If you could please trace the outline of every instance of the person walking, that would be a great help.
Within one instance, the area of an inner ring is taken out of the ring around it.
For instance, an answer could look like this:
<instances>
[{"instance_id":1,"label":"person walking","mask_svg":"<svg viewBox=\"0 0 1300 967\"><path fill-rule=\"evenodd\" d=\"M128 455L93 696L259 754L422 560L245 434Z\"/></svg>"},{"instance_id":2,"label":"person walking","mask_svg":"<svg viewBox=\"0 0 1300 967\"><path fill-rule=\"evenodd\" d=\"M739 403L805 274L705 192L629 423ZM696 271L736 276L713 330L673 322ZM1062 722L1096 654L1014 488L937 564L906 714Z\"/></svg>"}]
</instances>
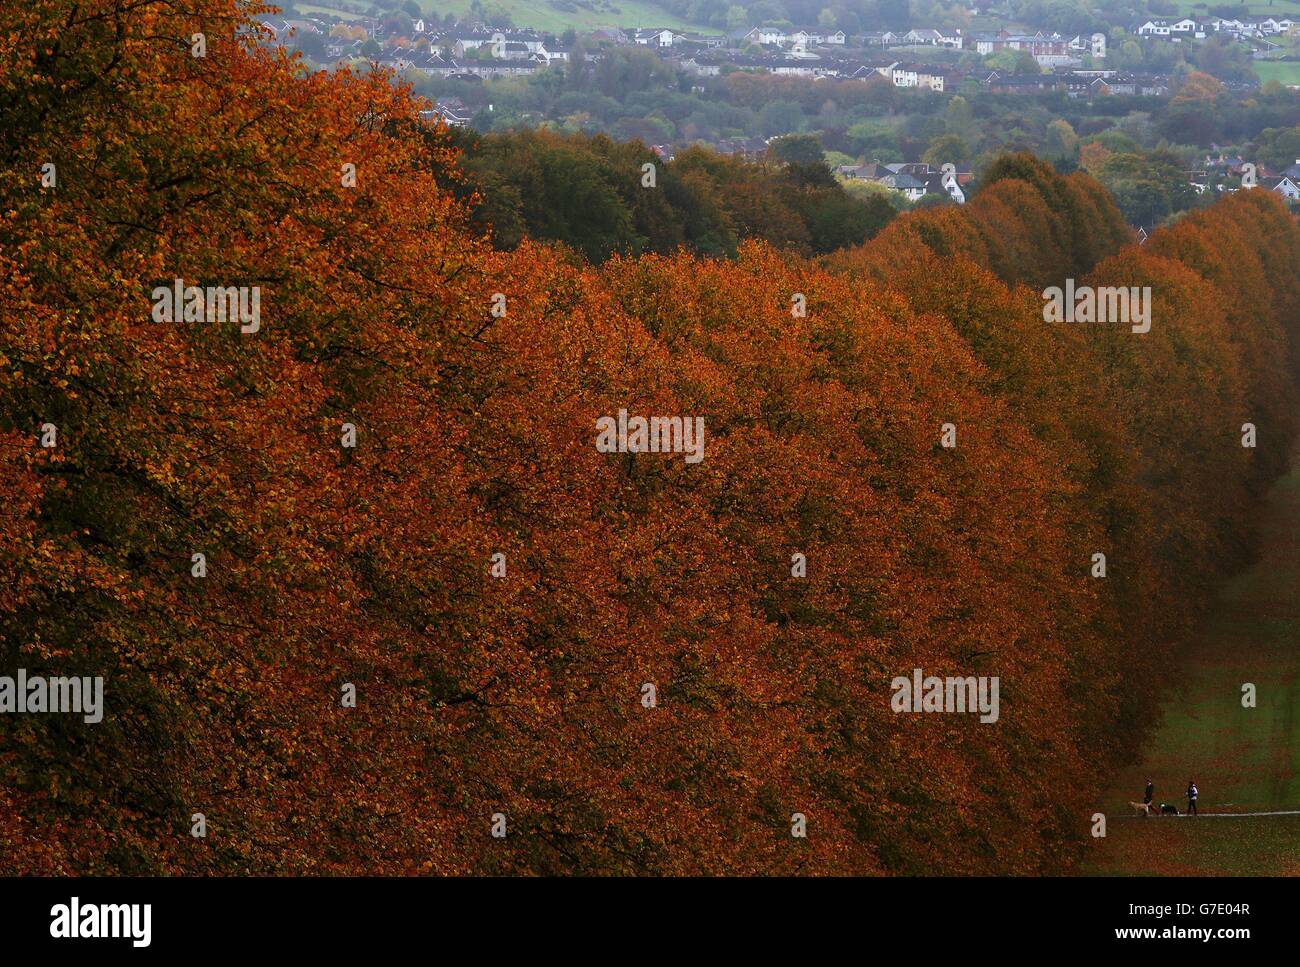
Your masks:
<instances>
[{"instance_id":1,"label":"person walking","mask_svg":"<svg viewBox=\"0 0 1300 967\"><path fill-rule=\"evenodd\" d=\"M1189 783L1187 791L1188 807L1188 813L1192 815L1198 815L1197 806L1198 790L1193 779L1189 779Z\"/></svg>"},{"instance_id":2,"label":"person walking","mask_svg":"<svg viewBox=\"0 0 1300 967\"><path fill-rule=\"evenodd\" d=\"M1145 793L1143 802L1147 805L1151 804L1153 800L1154 788L1152 780L1149 777L1146 781Z\"/></svg>"}]
</instances>

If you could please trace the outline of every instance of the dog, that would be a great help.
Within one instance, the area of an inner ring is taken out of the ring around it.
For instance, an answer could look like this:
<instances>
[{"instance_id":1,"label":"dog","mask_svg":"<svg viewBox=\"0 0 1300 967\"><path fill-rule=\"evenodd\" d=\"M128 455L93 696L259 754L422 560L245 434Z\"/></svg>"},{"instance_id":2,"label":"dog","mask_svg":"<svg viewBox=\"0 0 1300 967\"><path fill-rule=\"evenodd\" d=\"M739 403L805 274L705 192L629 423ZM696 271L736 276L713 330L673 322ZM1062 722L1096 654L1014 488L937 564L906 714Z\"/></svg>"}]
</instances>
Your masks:
<instances>
[{"instance_id":1,"label":"dog","mask_svg":"<svg viewBox=\"0 0 1300 967\"><path fill-rule=\"evenodd\" d=\"M1165 815L1180 815L1179 811L1175 805L1166 803L1160 803L1160 814Z\"/></svg>"},{"instance_id":2,"label":"dog","mask_svg":"<svg viewBox=\"0 0 1300 967\"><path fill-rule=\"evenodd\" d=\"M1138 813L1145 816L1155 814L1155 805L1148 803L1139 803L1130 801L1129 804Z\"/></svg>"}]
</instances>

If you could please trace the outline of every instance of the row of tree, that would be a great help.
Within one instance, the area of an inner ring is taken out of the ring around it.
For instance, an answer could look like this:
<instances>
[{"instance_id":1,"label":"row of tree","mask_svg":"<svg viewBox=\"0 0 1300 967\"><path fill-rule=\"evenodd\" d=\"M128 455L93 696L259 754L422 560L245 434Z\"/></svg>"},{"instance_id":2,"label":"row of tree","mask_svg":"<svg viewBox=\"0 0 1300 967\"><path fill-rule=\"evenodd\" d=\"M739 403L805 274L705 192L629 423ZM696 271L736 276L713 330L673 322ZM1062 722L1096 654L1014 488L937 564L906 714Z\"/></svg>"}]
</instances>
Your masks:
<instances>
[{"instance_id":1,"label":"row of tree","mask_svg":"<svg viewBox=\"0 0 1300 967\"><path fill-rule=\"evenodd\" d=\"M762 241L743 241L735 259L650 253L592 264L558 242L495 250L456 195L456 152L417 121L420 105L381 77L300 73L283 55L248 45L237 0L196 0L192 10L120 0L34 0L2 12L0 145L0 480L0 673L104 676L105 721L53 714L0 716L0 853L7 871L29 873L620 873L1041 872L1068 866L1087 830L1089 781L1141 732L1161 661L1214 580L1238 558L1253 493L1280 466L1289 436L1300 233L1275 201L1246 192L1135 246L1103 189L1018 155L1002 162L970 205L903 215L867 244L814 261ZM1044 324L1038 287L1066 279L1153 287L1152 330ZM890 681L919 667L928 674L1000 676L1001 718L893 713ZM596 450L596 420L619 413L704 418L704 458ZM260 323L151 321L151 293L176 281L259 288ZM1259 426L1259 448L1240 446L1245 421ZM195 31L210 39L205 58L190 54Z\"/></svg>"},{"instance_id":2,"label":"row of tree","mask_svg":"<svg viewBox=\"0 0 1300 967\"><path fill-rule=\"evenodd\" d=\"M821 161L758 164L692 147L667 163L639 142L616 142L604 136L561 135L544 131L524 131L481 137L463 130L456 132L456 143L464 148L465 196L472 202L474 222L491 227L496 245L513 248L525 237L563 242L597 262L612 254L669 253L683 246L699 254L735 256L740 240L757 237L804 254L819 254L864 241L880 230L895 213L885 198L848 195Z\"/></svg>"}]
</instances>

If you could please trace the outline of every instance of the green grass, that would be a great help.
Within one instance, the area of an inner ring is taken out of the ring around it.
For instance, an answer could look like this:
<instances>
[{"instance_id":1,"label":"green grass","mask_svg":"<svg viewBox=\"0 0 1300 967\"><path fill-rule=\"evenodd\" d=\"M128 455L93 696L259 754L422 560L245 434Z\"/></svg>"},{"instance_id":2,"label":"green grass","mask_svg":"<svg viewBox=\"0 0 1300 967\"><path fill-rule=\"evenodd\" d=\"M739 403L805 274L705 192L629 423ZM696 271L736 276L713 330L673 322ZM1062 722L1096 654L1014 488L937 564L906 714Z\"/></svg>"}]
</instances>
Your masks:
<instances>
[{"instance_id":1,"label":"green grass","mask_svg":"<svg viewBox=\"0 0 1300 967\"><path fill-rule=\"evenodd\" d=\"M1107 837L1092 841L1082 871L1089 874L1223 875L1300 875L1300 816L1220 818L1121 818L1133 813L1126 803L1141 800L1145 777L1154 779L1156 801L1175 802L1182 811L1188 777L1197 779L1200 812L1239 812L1300 810L1300 468L1299 464L1272 489L1261 529L1264 542L1259 562L1228 585L1179 669L1180 681L1163 707L1163 724L1148 746L1145 761L1121 770L1100 808L1108 817ZM1242 684L1253 683L1257 690L1257 708L1242 708Z\"/></svg>"},{"instance_id":2,"label":"green grass","mask_svg":"<svg viewBox=\"0 0 1300 967\"><path fill-rule=\"evenodd\" d=\"M1234 5L1234 9L1230 16L1238 18L1249 15L1268 16L1278 17L1300 13L1300 0L1250 0L1250 2ZM1186 15L1199 19L1208 19L1210 6L1222 6L1222 0L1212 0L1196 2L1192 0L1177 0L1179 14L1174 18L1162 17L1154 19L1180 19Z\"/></svg>"},{"instance_id":3,"label":"green grass","mask_svg":"<svg viewBox=\"0 0 1300 967\"><path fill-rule=\"evenodd\" d=\"M1255 61L1252 65L1262 82L1276 80L1285 86L1300 85L1300 61Z\"/></svg>"},{"instance_id":4,"label":"green grass","mask_svg":"<svg viewBox=\"0 0 1300 967\"><path fill-rule=\"evenodd\" d=\"M325 6L301 3L294 4L296 10L301 14L314 14L333 15L345 20L352 20L361 18L365 15L341 10Z\"/></svg>"},{"instance_id":5,"label":"green grass","mask_svg":"<svg viewBox=\"0 0 1300 967\"><path fill-rule=\"evenodd\" d=\"M601 27L666 27L676 29L702 29L717 33L716 28L704 28L673 16L656 4L641 0L574 0L574 10L561 10L546 0L492 0L484 4L490 9L503 8L510 13L515 25L559 32L571 27L577 30L589 30ZM459 15L469 14L470 0L420 0L425 11L453 12Z\"/></svg>"},{"instance_id":6,"label":"green grass","mask_svg":"<svg viewBox=\"0 0 1300 967\"><path fill-rule=\"evenodd\" d=\"M888 47L888 59L928 65L953 65L960 59L961 52L932 46L916 45Z\"/></svg>"},{"instance_id":7,"label":"green grass","mask_svg":"<svg viewBox=\"0 0 1300 967\"><path fill-rule=\"evenodd\" d=\"M663 27L685 30L689 29L712 33L722 33L720 29L695 24L672 15L659 6L646 0L573 0L573 10L561 10L548 0L491 0L485 5L490 9L503 9L509 13L515 25L559 33L570 27L580 31L588 31L603 27ZM451 12L463 17L470 13L470 0L418 0L426 13L436 12L442 15ZM297 3L299 12L333 14L349 20L361 15L330 7L326 4L309 4Z\"/></svg>"}]
</instances>

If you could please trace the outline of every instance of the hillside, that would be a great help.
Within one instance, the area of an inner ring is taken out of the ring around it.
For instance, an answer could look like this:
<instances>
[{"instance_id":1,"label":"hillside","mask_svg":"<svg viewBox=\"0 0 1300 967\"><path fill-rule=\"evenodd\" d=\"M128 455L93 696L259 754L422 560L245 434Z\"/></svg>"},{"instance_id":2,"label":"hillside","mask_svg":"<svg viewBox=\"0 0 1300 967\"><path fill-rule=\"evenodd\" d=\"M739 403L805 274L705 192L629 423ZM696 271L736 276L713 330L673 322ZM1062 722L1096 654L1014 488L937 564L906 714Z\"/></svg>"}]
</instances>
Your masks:
<instances>
[{"instance_id":1,"label":"hillside","mask_svg":"<svg viewBox=\"0 0 1300 967\"><path fill-rule=\"evenodd\" d=\"M604 27L638 28L643 27L665 27L677 29L708 29L668 13L665 9L649 0L492 0L491 10L506 12L515 26L559 33L571 28L578 31L589 31ZM467 17L471 16L471 0L417 0L425 11ZM331 7L327 4L296 3L295 8L303 12L322 12L350 19L360 14L353 11Z\"/></svg>"}]
</instances>

